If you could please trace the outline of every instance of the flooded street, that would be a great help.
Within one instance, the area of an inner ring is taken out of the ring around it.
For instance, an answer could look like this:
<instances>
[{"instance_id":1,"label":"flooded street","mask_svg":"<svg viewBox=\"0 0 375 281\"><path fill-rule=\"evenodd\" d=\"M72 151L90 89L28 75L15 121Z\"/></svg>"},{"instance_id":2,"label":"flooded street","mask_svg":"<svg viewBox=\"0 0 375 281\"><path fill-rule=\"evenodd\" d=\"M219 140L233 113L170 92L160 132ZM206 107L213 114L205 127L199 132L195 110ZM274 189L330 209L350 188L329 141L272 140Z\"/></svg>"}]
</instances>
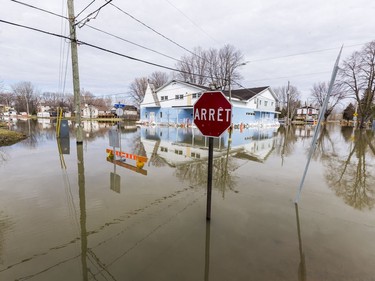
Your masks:
<instances>
[{"instance_id":1,"label":"flooded street","mask_svg":"<svg viewBox=\"0 0 375 281\"><path fill-rule=\"evenodd\" d=\"M294 201L305 167L314 129L308 126L235 130L228 150L228 134L214 141L213 185L211 221L206 223L207 152L208 142L197 130L189 128L143 127L128 125L120 129L119 138L110 123L88 122L84 124L85 139L82 145L76 144L73 126L69 124L69 138L57 140L54 123L18 120L11 128L31 135L28 139L12 146L0 148L0 280L250 280L375 280L375 142L374 131L356 131L351 127L328 125L323 128L307 175L298 206Z\"/></svg>"}]
</instances>

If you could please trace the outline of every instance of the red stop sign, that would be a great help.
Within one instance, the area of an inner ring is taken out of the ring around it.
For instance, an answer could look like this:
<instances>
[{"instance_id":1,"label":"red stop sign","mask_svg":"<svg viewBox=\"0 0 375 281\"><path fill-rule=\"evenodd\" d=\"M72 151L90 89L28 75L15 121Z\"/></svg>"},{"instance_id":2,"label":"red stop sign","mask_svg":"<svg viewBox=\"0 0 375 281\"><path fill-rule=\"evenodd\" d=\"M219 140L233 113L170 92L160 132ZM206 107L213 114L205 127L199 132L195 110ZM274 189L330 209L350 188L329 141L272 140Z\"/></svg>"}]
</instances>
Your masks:
<instances>
[{"instance_id":1,"label":"red stop sign","mask_svg":"<svg viewBox=\"0 0 375 281\"><path fill-rule=\"evenodd\" d=\"M227 99L222 92L218 91L214 91L212 92L207 92L203 93L201 97L195 102L193 109L194 123L198 128L204 136L213 137L218 137L231 125L232 109L232 105Z\"/></svg>"}]
</instances>

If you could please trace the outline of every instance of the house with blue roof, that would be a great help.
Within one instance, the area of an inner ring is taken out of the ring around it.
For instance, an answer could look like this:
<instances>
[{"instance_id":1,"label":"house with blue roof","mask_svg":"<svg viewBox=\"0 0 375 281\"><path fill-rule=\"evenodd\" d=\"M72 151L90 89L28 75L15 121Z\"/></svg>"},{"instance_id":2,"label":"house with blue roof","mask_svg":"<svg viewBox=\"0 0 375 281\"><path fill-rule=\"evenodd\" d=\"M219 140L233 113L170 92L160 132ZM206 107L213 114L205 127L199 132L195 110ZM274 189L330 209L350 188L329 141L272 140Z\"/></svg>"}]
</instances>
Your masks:
<instances>
[{"instance_id":1,"label":"house with blue roof","mask_svg":"<svg viewBox=\"0 0 375 281\"><path fill-rule=\"evenodd\" d=\"M156 89L152 84L148 84L143 101L140 105L140 122L147 124L170 125L177 125L190 126L193 122L193 108L194 104L204 92L210 91L210 88L203 86L177 80L173 80ZM231 94L229 91L223 91L224 95L232 102L232 122L234 126L240 125L247 126L271 126L278 125L277 117L279 112L275 111L277 100L276 95L269 86L262 87L231 90Z\"/></svg>"}]
</instances>

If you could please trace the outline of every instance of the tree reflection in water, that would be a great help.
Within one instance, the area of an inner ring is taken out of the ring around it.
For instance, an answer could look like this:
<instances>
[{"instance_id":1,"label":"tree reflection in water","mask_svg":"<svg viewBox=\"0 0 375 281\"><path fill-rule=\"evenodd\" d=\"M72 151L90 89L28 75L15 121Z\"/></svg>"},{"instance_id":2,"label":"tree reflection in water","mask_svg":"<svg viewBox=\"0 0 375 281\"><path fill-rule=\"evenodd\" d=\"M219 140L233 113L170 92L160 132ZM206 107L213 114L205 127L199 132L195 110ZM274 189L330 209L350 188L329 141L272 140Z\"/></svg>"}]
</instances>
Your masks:
<instances>
[{"instance_id":1,"label":"tree reflection in water","mask_svg":"<svg viewBox=\"0 0 375 281\"><path fill-rule=\"evenodd\" d=\"M224 196L226 190L230 190L234 191L237 184L237 178L232 174L239 166L229 154L228 162L226 156L221 156L213 159L213 180L212 187L217 189L221 191ZM180 180L185 181L189 181L190 185L194 187L197 186L204 186L207 182L207 160L202 160L181 165L176 167L175 174Z\"/></svg>"},{"instance_id":2,"label":"tree reflection in water","mask_svg":"<svg viewBox=\"0 0 375 281\"><path fill-rule=\"evenodd\" d=\"M279 141L278 145L276 147L276 151L277 155L280 155L282 160L282 165L284 162L284 157L287 157L291 155L294 151L294 147L295 143L299 140L296 134L296 127L294 126L280 126L278 129L277 134L277 138Z\"/></svg>"},{"instance_id":3,"label":"tree reflection in water","mask_svg":"<svg viewBox=\"0 0 375 281\"><path fill-rule=\"evenodd\" d=\"M324 157L324 161L326 165L326 172L325 177L330 187L335 191L336 195L343 198L346 204L360 210L367 208L372 209L375 203L375 174L373 164L374 157L368 156L370 155L375 156L375 151L373 142L374 138L374 131L357 130L353 130L349 138L349 133L350 129L343 128L342 133L348 148L348 152L347 156L343 157L331 152L329 157Z\"/></svg>"},{"instance_id":4,"label":"tree reflection in water","mask_svg":"<svg viewBox=\"0 0 375 281\"><path fill-rule=\"evenodd\" d=\"M9 158L9 154L4 150L1 147L0 150L0 166L2 166L2 164L6 162Z\"/></svg>"}]
</instances>

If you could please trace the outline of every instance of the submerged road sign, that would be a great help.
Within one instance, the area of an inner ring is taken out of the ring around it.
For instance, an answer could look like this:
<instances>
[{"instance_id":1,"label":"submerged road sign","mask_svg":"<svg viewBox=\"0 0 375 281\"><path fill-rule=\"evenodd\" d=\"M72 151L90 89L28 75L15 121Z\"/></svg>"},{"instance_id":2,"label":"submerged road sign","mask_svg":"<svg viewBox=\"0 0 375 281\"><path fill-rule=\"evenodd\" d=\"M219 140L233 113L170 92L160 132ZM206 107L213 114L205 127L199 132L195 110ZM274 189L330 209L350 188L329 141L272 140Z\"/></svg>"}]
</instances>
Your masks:
<instances>
[{"instance_id":1,"label":"submerged road sign","mask_svg":"<svg viewBox=\"0 0 375 281\"><path fill-rule=\"evenodd\" d=\"M231 124L232 110L232 105L227 99L222 92L218 91L204 92L201 97L197 100L193 107L194 123L198 128L204 136L213 137L219 137L223 132L229 128Z\"/></svg>"}]
</instances>

